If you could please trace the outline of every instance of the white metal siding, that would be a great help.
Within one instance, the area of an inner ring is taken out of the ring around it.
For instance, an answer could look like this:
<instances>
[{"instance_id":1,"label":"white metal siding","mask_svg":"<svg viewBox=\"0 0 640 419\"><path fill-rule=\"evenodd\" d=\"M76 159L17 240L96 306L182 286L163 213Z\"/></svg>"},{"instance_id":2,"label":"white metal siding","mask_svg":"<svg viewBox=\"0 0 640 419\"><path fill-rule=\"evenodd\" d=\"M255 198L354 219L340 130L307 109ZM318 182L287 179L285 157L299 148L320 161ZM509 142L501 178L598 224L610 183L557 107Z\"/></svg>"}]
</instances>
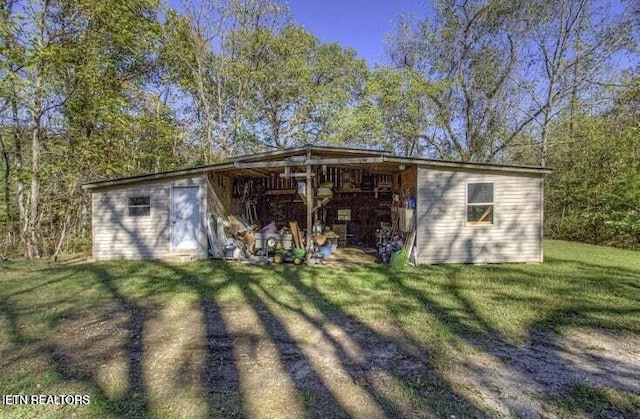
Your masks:
<instances>
[{"instance_id":1,"label":"white metal siding","mask_svg":"<svg viewBox=\"0 0 640 419\"><path fill-rule=\"evenodd\" d=\"M417 232L417 259L419 264L449 263L541 262L542 257L542 193L543 179L539 176L513 175L466 171L450 171L419 168L418 173ZM494 182L494 225L468 225L466 221L466 184L476 182Z\"/></svg>"},{"instance_id":2,"label":"white metal siding","mask_svg":"<svg viewBox=\"0 0 640 419\"><path fill-rule=\"evenodd\" d=\"M149 183L92 191L92 219L93 257L98 260L115 259L156 259L181 255L191 255L206 258L207 248L205 232L203 228L204 212L204 195L206 191L202 177L171 179ZM201 203L200 207L201 217L199 241L201 248L186 252L174 252L171 247L171 189L178 186L199 186ZM151 216L129 216L127 200L129 196L150 196L151 206Z\"/></svg>"}]
</instances>

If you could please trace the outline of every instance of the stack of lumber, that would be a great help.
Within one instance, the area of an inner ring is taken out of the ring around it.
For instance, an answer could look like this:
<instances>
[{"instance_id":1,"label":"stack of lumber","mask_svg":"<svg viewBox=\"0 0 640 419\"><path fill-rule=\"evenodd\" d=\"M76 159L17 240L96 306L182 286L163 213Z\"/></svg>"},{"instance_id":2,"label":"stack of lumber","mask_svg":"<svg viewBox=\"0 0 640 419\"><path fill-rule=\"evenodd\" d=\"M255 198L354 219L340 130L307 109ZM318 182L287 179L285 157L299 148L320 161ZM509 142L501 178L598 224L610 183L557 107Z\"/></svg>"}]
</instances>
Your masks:
<instances>
[{"instance_id":1,"label":"stack of lumber","mask_svg":"<svg viewBox=\"0 0 640 419\"><path fill-rule=\"evenodd\" d=\"M294 243L296 248L300 249L304 249L304 239L300 230L297 222L292 220L289 224L291 232L293 236Z\"/></svg>"},{"instance_id":2,"label":"stack of lumber","mask_svg":"<svg viewBox=\"0 0 640 419\"><path fill-rule=\"evenodd\" d=\"M415 253L414 251L417 233L416 230L416 217L414 213L409 223L408 231L405 242L403 246L407 253L410 264L415 265Z\"/></svg>"}]
</instances>

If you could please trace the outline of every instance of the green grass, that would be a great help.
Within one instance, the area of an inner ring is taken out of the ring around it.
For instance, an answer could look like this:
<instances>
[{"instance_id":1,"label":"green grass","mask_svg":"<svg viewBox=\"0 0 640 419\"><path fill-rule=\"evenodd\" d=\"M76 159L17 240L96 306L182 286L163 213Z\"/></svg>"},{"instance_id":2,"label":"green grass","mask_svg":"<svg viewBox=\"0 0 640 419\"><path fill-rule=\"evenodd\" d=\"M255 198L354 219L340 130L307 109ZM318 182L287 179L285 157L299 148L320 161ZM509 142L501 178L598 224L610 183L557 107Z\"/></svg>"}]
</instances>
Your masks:
<instances>
[{"instance_id":1,"label":"green grass","mask_svg":"<svg viewBox=\"0 0 640 419\"><path fill-rule=\"evenodd\" d=\"M587 416L595 418L624 417L632 418L637 417L640 410L640 395L629 392L611 389L596 388L578 384L569 389L566 395L554 398L552 402L558 406L561 416L565 418L579 418Z\"/></svg>"},{"instance_id":2,"label":"green grass","mask_svg":"<svg viewBox=\"0 0 640 419\"><path fill-rule=\"evenodd\" d=\"M118 326L134 339L150 316L158 310L183 303L196 305L207 299L220 306L248 303L255 307L264 304L286 313L315 313L352 319L371 335L400 340L426 353L435 371L446 371L461 353L490 352L498 345L516 348L530 340L533 331L562 333L575 327L624 335L640 335L640 256L638 252L559 241L546 241L544 264L464 265L449 265L391 269L378 265L338 267L251 266L234 263L204 261L186 264L128 261L61 266L42 262L0 261L0 392L4 394L61 393L91 394L92 402L89 407L0 407L0 416L34 416L64 417L74 414L84 417L145 417L166 414L151 410L144 383L128 384L139 391L120 392L106 388L95 376L95 365L107 363L105 354L93 355L90 341L78 349L81 359L61 357L59 347L67 344L66 329L88 317L100 321L119 311L134 319ZM620 396L612 389L568 388L566 396L549 401L550 408L576 417L606 415ZM397 391L425 401L434 416L452 413L474 415L474 405L468 411L450 402L457 385L442 378L416 384L411 378L397 384ZM242 416L242 394L230 392L227 400L213 401L221 394L211 395L208 401L210 415ZM305 389L300 396L307 406L325 406L326 401ZM637 399L624 399L624 412L639 412ZM144 377L144 362L129 364L129 378L133 369Z\"/></svg>"}]
</instances>

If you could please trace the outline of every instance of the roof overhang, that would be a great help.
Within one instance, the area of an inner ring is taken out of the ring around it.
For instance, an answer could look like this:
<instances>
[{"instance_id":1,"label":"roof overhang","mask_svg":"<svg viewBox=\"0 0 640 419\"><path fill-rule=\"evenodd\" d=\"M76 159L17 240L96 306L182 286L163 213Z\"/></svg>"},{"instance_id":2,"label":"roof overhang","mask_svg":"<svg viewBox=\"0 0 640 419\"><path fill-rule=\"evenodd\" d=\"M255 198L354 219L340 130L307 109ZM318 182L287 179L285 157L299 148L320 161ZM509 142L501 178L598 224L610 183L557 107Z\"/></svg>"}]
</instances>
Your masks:
<instances>
[{"instance_id":1,"label":"roof overhang","mask_svg":"<svg viewBox=\"0 0 640 419\"><path fill-rule=\"evenodd\" d=\"M337 147L319 146L301 146L296 147L259 153L234 157L228 160L232 162L244 162L263 161L283 159L288 157L303 156L309 154L316 158L338 158L342 157L347 158L359 156L362 157L373 157L386 155L391 157L392 153L383 150L361 149Z\"/></svg>"},{"instance_id":2,"label":"roof overhang","mask_svg":"<svg viewBox=\"0 0 640 419\"><path fill-rule=\"evenodd\" d=\"M209 172L213 170L220 169L227 167L233 167L233 163L221 163L219 164L209 165L170 171L160 172L152 174L141 175L111 179L83 184L82 187L85 190L89 190L106 187L115 186L132 183L145 182L156 180L161 180L167 178L181 177Z\"/></svg>"},{"instance_id":3,"label":"roof overhang","mask_svg":"<svg viewBox=\"0 0 640 419\"><path fill-rule=\"evenodd\" d=\"M515 173L519 173L537 175L545 175L553 172L553 168L530 166L522 166L501 164L489 163L463 162L440 160L435 160L411 157L403 157L394 156L385 158L385 162L394 162L400 164L408 164L417 165L423 167L437 168L443 170L450 169L483 170L499 172Z\"/></svg>"},{"instance_id":4,"label":"roof overhang","mask_svg":"<svg viewBox=\"0 0 640 419\"><path fill-rule=\"evenodd\" d=\"M539 175L549 174L553 170L549 168L508 165L449 161L384 155L374 157L319 158L313 157L309 159L295 160L241 161L234 162L232 167L221 168L222 171L230 171L234 169L251 169L255 170L264 169L280 169L286 167L320 166L324 165L329 166L360 167L371 165L390 167L395 167L396 171L400 165L416 166L444 170L478 170Z\"/></svg>"},{"instance_id":5,"label":"roof overhang","mask_svg":"<svg viewBox=\"0 0 640 419\"><path fill-rule=\"evenodd\" d=\"M462 162L395 156L387 152L372 150L347 149L331 147L306 146L232 158L223 163L151 174L106 180L84 184L82 188L86 190L173 178L212 172L229 174L246 177L257 176L268 176L272 173L288 167L323 166L338 166L356 168L374 168L378 171L398 172L402 166L414 166L441 170L486 171L505 174L516 174L534 176L541 176L551 173L552 169L541 167L521 166L485 163Z\"/></svg>"}]
</instances>

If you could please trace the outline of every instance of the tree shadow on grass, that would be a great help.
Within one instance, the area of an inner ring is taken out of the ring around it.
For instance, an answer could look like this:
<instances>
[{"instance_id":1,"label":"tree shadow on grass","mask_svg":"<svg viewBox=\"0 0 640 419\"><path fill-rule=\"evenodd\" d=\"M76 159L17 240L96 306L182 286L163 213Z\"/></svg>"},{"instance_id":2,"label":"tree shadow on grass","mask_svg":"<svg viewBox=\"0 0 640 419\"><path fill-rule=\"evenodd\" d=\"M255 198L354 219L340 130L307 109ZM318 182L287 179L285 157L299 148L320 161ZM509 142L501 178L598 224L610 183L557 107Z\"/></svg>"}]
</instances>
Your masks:
<instances>
[{"instance_id":1,"label":"tree shadow on grass","mask_svg":"<svg viewBox=\"0 0 640 419\"><path fill-rule=\"evenodd\" d=\"M290 334L285 326L274 314L253 289L250 285L255 280L253 275L247 275L238 279L237 283L240 287L243 293L251 303L252 307L276 348L283 367L299 393L304 395L303 400L305 409L315 417L349 417L347 412L331 392L318 374L309 358L302 349L299 344Z\"/></svg>"},{"instance_id":2,"label":"tree shadow on grass","mask_svg":"<svg viewBox=\"0 0 640 419\"><path fill-rule=\"evenodd\" d=\"M296 323L308 324L307 332L312 331L322 336L326 346L335 354L338 360L336 367L341 370L369 396L384 415L391 417L400 416L417 417L428 416L447 416L453 414L464 417L486 416L486 412L451 387L450 382L431 366L429 353L424 349L408 344L397 337L379 332L344 312L343 308L327 300L321 293L301 280L301 273L305 272L312 282L317 281L318 271L287 267L276 271L285 283L292 287L301 303L290 303L263 285L257 276L248 278L245 287L261 297L265 304L289 313Z\"/></svg>"},{"instance_id":3,"label":"tree shadow on grass","mask_svg":"<svg viewBox=\"0 0 640 419\"><path fill-rule=\"evenodd\" d=\"M203 328L202 339L189 350L204 352L199 380L205 391L206 414L213 416L241 416L254 414L245 403L258 396L242 393L239 371L250 372L246 365L239 366L236 353L246 339L259 339L251 345L273 345L277 354L276 361L295 388L292 398L302 400L301 415L319 417L345 417L364 412L377 412L374 416L399 416L420 417L456 413L463 416L486 416L482 410L453 389L447 381L430 366L428 354L378 332L349 316L338 306L327 302L322 295L304 283L300 276L316 279L312 270L291 268L279 272L266 268L250 268L218 262L189 266L161 263L135 263L128 267L117 267L112 264L91 264L54 268L58 275L70 273L77 280L82 277L88 287L100 288L100 303L92 307L95 317L87 324L80 308L71 322L62 318L51 323L56 330L51 338L29 343L34 353L44 357L63 383L82 383L90 388L97 408L104 414L145 417L159 413L151 403L147 361L154 348L145 346L149 336L148 323L161 321L162 301L168 304L176 295L188 291L202 317L202 324L193 324L194 329ZM107 390L96 372L97 365L106 362L121 353L126 365L126 389L115 395ZM240 305L253 312L257 320L255 327L264 329L265 335L259 337L240 334L229 319ZM78 340L79 334L61 335L65 329L72 329L77 321L83 327L111 322L107 334L118 333L114 342L100 330L82 338L82 342L63 344L65 339ZM189 386L191 360L183 358L175 382L182 386ZM20 346L19 311L8 309L14 345ZM242 298L227 302L219 293L235 286ZM274 377L263 386L279 386ZM278 287L289 287L286 295L278 293ZM249 359L249 367L258 365L261 360ZM356 405L362 400L371 405L364 409ZM306 324L302 330L296 329L298 320ZM10 304L10 297L2 300L3 308ZM132 282L138 281L133 290L127 287ZM53 307L56 299L47 302Z\"/></svg>"},{"instance_id":4,"label":"tree shadow on grass","mask_svg":"<svg viewBox=\"0 0 640 419\"><path fill-rule=\"evenodd\" d=\"M283 372L255 385L276 386L285 381L292 383L291 399L302 400L300 415L320 417L334 417L359 415L420 417L427 416L487 416L492 414L452 385L452 379L435 366L437 344L432 346L411 338L412 330L399 317L414 312L426 313L443 326L458 340L474 348L481 355L491 357L490 369L477 365L466 366L468 373L480 378L478 385L491 385L491 367L504 369L508 375L505 385L528 386L544 398L547 391L566 391L573 382L584 377L604 377L622 390L640 371L631 366L620 374L621 363L597 354L584 354L566 344L558 332L573 326L602 327L601 313L621 309L573 299L561 307L552 307L528 326L528 338L521 344L513 343L469 294L463 265L395 271L375 265L345 268L341 274L383 278L376 285L399 298L388 310L393 331L373 327L348 312L349 301L338 302L328 290L320 269L301 267L249 267L221 262L199 262L190 266L157 262L128 262L123 266L112 264L88 264L52 269L65 281L80 281L83 287L100 289L100 303L92 307L93 317L83 319L83 308L52 317L50 324L56 331L52 339L39 340L22 333L24 310L14 305L35 293L44 293L56 282L51 280L2 297L0 303L14 347L28 348L28 356L44 356L62 382L88 384L100 412L118 416L162 414L152 402L149 371L149 355L155 348L147 346L150 322L162 329L162 315L181 294L188 296L183 305L197 311L199 321L185 327L184 333L198 339L182 349L174 383L185 388L193 383L193 368L199 368L195 380L204 390L205 416L253 416L263 394L251 394L241 383L253 374L265 378L255 369L265 365L260 352L266 346L272 348L274 369ZM474 267L475 272L486 272L491 281L505 279L501 287L486 292L497 299L526 304L524 297L511 292L518 284L511 277L522 278L522 285L534 287L546 273L518 265ZM126 390L113 394L96 373L96 364L109 363L111 354L120 354L126 365ZM379 290L363 282L329 282L355 301L376 302ZM515 413L535 416L539 405L520 399L503 398L499 402ZM88 333L80 343L64 342L79 338L78 334L64 335L75 324L100 328L105 321L112 324L111 329ZM581 273L582 284L596 283L601 271L595 268ZM64 299L56 297L38 302L52 308ZM561 379L547 373L550 368L562 370L566 377ZM63 304L85 305L80 294ZM629 289L613 284L614 293L624 295ZM446 304L433 292L433 286L451 302ZM566 360L580 356L583 365Z\"/></svg>"},{"instance_id":5,"label":"tree shadow on grass","mask_svg":"<svg viewBox=\"0 0 640 419\"><path fill-rule=\"evenodd\" d=\"M639 332L637 325L610 323L601 316L629 315L634 318L640 314L640 309L632 307L638 296L629 293L625 282L606 284L605 288L625 297L630 307L623 309L605 301L592 301L588 297L578 298L581 285L592 283L602 286L604 272L619 279L629 278L633 271L595 265L586 267L578 278L566 278L561 292L568 297L560 306L544 307L546 312L528 325L528 335L523 344L516 344L486 318L486 306L480 310L463 283L470 280L463 275L472 268L476 274L485 271L497 273L508 282L502 288L516 292L522 288L539 286L546 273L535 271L524 265L509 265L468 267L463 265L446 265L405 271L401 273L388 270L388 278L400 292L416 301L425 312L431 314L457 338L480 352L482 361L493 367L488 368L471 366L467 369L478 376L474 383L478 386L503 387L488 389L514 414L536 417L540 414L541 405L535 400L536 396L544 400L557 393L566 393L576 383L588 381L627 391L640 391L640 364L631 359L611 358L609 354L599 355L585 349L582 344L589 346L589 335L585 341L576 342L562 335L563 331L577 327L600 331L607 328L620 332ZM436 285L448 300L454 301L454 308L444 303L413 277L424 274L425 269L445 279ZM520 297L501 290L498 294L500 302L517 303ZM524 307L533 304L525 298L520 300ZM492 377L500 375L500 368L507 380ZM540 298L538 304L550 304L547 300ZM518 396L519 391L530 394L526 397ZM496 292L490 289L485 292L490 295ZM478 275L478 281L487 276ZM503 391L511 385L513 390Z\"/></svg>"},{"instance_id":6,"label":"tree shadow on grass","mask_svg":"<svg viewBox=\"0 0 640 419\"><path fill-rule=\"evenodd\" d=\"M136 289L139 293L138 298L144 301L154 301L154 312L175 310L171 307L172 302L179 295L184 293L195 296L196 304L185 303L200 313L201 324L181 324L182 330L171 331L184 336L163 336L165 331L159 329L154 332L160 340L187 338L180 348L182 359L168 359L167 362L179 363L180 367L168 372L160 365L156 371L145 370L158 375L177 374L170 378L176 388L172 388L170 392L177 393L194 384L195 378L204 391L202 400L192 400L193 403L203 401L206 407L205 411L196 412L196 416L229 417L244 417L244 409L241 396L237 363L233 355L234 338L229 331L222 315L222 307L216 302L219 293L234 284L234 274L226 263L214 264L199 262L195 271L181 264L156 261L143 263L142 268L161 267L160 272L152 268L152 275L146 278ZM192 412L182 412L174 406L166 406L169 410L163 414L182 416L195 414ZM134 269L129 275L141 275L140 269ZM150 377L146 377L147 391L151 391L150 386ZM150 413L158 414L158 405ZM198 341L192 342L188 337L197 337ZM163 328L163 324L157 324L156 328ZM158 348L149 347L150 351ZM200 367L200 371L193 370Z\"/></svg>"},{"instance_id":7,"label":"tree shadow on grass","mask_svg":"<svg viewBox=\"0 0 640 419\"><path fill-rule=\"evenodd\" d=\"M139 338L143 333L145 314L144 309L121 294L113 285L113 278L107 270L97 268L93 270L112 301L117 303L117 307L86 324L89 329L82 332L91 336L79 342L76 334L66 334L65 329L75 318L89 313L82 309L77 313L72 310L65 310L63 315L54 315L47 319L51 328L58 328L61 335L53 339L43 339L25 336L23 330L28 324L27 318L22 318L25 310L16 307L11 299L24 292L13 293L3 298L0 302L1 311L8 320L10 325L8 336L13 346L20 355L15 361L31 360L44 357L58 378L67 383L82 383L89 386L92 406L105 415L121 415L134 414L140 417L146 416L148 412L141 369L143 353ZM90 350L97 345L103 345L113 351L122 351L128 360L127 387L120 397L111 397L102 387L91 370L105 361L104 354ZM45 302L36 300L40 310L46 314L68 299L62 298ZM114 314L121 320L119 326L120 330L99 330L103 321ZM32 292L45 293L41 288L63 280L70 280L80 272L72 268L69 274L57 281L47 281L36 287L32 287ZM132 336L121 345L113 333ZM29 393L34 393L36 389L21 389Z\"/></svg>"},{"instance_id":8,"label":"tree shadow on grass","mask_svg":"<svg viewBox=\"0 0 640 419\"><path fill-rule=\"evenodd\" d=\"M205 366L202 371L201 379L204 384L207 394L208 410L209 414L217 416L234 417L242 416L242 403L239 397L239 377L232 351L233 345L233 339L229 334L221 315L219 306L207 296L203 296L200 302L201 309L204 315L206 332L205 342L206 354Z\"/></svg>"},{"instance_id":9,"label":"tree shadow on grass","mask_svg":"<svg viewBox=\"0 0 640 419\"><path fill-rule=\"evenodd\" d=\"M597 388L581 384L576 384L568 389L563 397L550 397L550 403L556 405L562 416L569 417L587 417L601 419L608 419L613 417L625 419L632 419L637 418L640 410L640 395L622 391L613 391L609 389Z\"/></svg>"},{"instance_id":10,"label":"tree shadow on grass","mask_svg":"<svg viewBox=\"0 0 640 419\"><path fill-rule=\"evenodd\" d=\"M122 266L100 263L48 268L37 271L29 281L36 285L5 294L0 299L0 312L8 326L3 334L8 338L12 349L2 356L6 363L24 361L27 365L37 359L43 359L55 378L50 384L76 383L90 389L92 412L108 416L147 417L153 414L144 362L153 349L144 344L148 334L145 325L156 317L161 308L154 296L171 294L194 288L204 296L215 293L215 287L198 288L201 283L193 273L170 264L146 262L127 262ZM202 372L202 382L211 394L223 388L225 393L234 393L233 371L223 374L218 383L211 383L221 364L227 369L233 370L233 361L215 359L213 348ZM202 310L204 314L206 335L217 342L224 336L223 323L216 316L216 307L203 299ZM224 403L212 403L210 411L219 411L226 416L241 416L242 409L235 406L225 410ZM146 284L154 284L132 292L125 287L128 280L135 281L137 276L143 277ZM44 336L24 331L31 327L32 318L37 319L37 325L48 329ZM65 282L73 285L59 289L51 288ZM35 388L11 390L31 393L35 392ZM211 396L210 400L224 400L228 398ZM227 280L218 286L223 287L231 283ZM56 279L43 280L52 274ZM152 269L159 266L162 270Z\"/></svg>"}]
</instances>

